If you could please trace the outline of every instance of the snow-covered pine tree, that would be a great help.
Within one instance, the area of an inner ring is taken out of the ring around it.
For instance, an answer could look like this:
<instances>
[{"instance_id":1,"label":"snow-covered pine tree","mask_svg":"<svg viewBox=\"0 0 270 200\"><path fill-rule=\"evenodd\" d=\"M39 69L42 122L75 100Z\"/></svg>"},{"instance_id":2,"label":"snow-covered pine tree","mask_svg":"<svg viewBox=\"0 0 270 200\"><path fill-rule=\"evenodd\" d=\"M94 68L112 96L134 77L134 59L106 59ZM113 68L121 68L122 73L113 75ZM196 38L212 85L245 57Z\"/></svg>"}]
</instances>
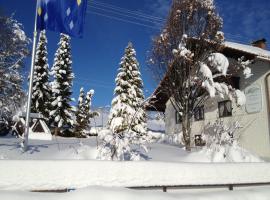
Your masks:
<instances>
[{"instance_id":1,"label":"snow-covered pine tree","mask_svg":"<svg viewBox=\"0 0 270 200\"><path fill-rule=\"evenodd\" d=\"M114 91L115 95L113 100L108 122L109 128L111 132L103 138L104 140L104 149L100 151L100 159L115 159L120 160L133 159L132 157L134 156L132 150L130 146L132 144L141 144L146 134L146 116L145 111L143 107L144 97L142 89L143 87L142 79L140 77L139 64L136 58L136 52L133 47L131 42L129 43L125 50L125 54L122 58L120 64L119 71L116 80L116 87Z\"/></svg>"},{"instance_id":2,"label":"snow-covered pine tree","mask_svg":"<svg viewBox=\"0 0 270 200\"><path fill-rule=\"evenodd\" d=\"M132 131L140 135L146 134L146 115L142 106L144 99L143 90L142 92L143 85L140 72L139 71L139 64L136 58L136 52L131 43L130 42L125 50L125 54L121 61L120 65L119 72L116 79L115 97L112 101L112 106L110 115L108 123L112 132L120 134L124 134L126 131Z\"/></svg>"},{"instance_id":3,"label":"snow-covered pine tree","mask_svg":"<svg viewBox=\"0 0 270 200\"><path fill-rule=\"evenodd\" d=\"M74 126L74 132L75 136L79 138L83 136L83 132L85 128L85 117L86 119L85 112L85 104L84 106L85 100L85 93L83 87L82 89L81 87L79 96L78 101L78 103L75 115L76 119Z\"/></svg>"},{"instance_id":4,"label":"snow-covered pine tree","mask_svg":"<svg viewBox=\"0 0 270 200\"><path fill-rule=\"evenodd\" d=\"M47 121L49 117L50 100L51 96L49 82L49 72L47 55L48 55L46 46L47 44L47 40L45 31L41 31L40 34L39 41L37 47L35 59L33 84L32 101L32 105L31 112L41 113L45 118Z\"/></svg>"},{"instance_id":5,"label":"snow-covered pine tree","mask_svg":"<svg viewBox=\"0 0 270 200\"><path fill-rule=\"evenodd\" d=\"M91 120L90 119L99 115L99 113L94 111L93 112L91 111L92 99L94 94L94 90L92 89L88 91L86 96L84 106L85 104L85 112L87 116L87 121Z\"/></svg>"},{"instance_id":6,"label":"snow-covered pine tree","mask_svg":"<svg viewBox=\"0 0 270 200\"><path fill-rule=\"evenodd\" d=\"M90 123L90 119L96 116L98 116L98 113L96 112L91 112L91 106L92 98L94 94L94 90L89 90L91 91L87 92L86 97L83 88L81 88L79 97L78 102L76 113L75 112L76 119L74 131L75 132L75 136L79 138L86 137L85 131L91 127L89 127Z\"/></svg>"},{"instance_id":7,"label":"snow-covered pine tree","mask_svg":"<svg viewBox=\"0 0 270 200\"><path fill-rule=\"evenodd\" d=\"M94 94L94 90L92 89L87 92L84 104L84 110L86 118L86 123L85 130L90 129L90 120L95 117L99 116L99 113L95 111L91 111L92 99Z\"/></svg>"},{"instance_id":8,"label":"snow-covered pine tree","mask_svg":"<svg viewBox=\"0 0 270 200\"><path fill-rule=\"evenodd\" d=\"M144 104L143 83L141 76L139 64L136 58L136 52L131 43L130 42L127 48L130 49L130 54L131 58L127 60L130 64L129 70L131 69L131 73L132 77L130 80L131 84L130 94L133 96L131 100L132 100L132 104L134 109L135 109L135 113L132 118L130 124L130 130L134 133L134 137L132 143L136 143L140 144L144 142L147 138L146 113Z\"/></svg>"},{"instance_id":9,"label":"snow-covered pine tree","mask_svg":"<svg viewBox=\"0 0 270 200\"><path fill-rule=\"evenodd\" d=\"M51 104L52 108L50 112L51 121L53 126L55 126L55 130L54 134L57 135L59 134L63 136L73 136L71 131L74 123L72 117L73 110L70 104L72 91L71 92L73 77L74 79L74 75L72 72L71 48L70 41L70 37L64 34L60 34L60 41L58 44L59 46L57 50L55 55L54 64L52 68L52 75L54 76L54 80L51 85L52 89L52 97Z\"/></svg>"}]
</instances>

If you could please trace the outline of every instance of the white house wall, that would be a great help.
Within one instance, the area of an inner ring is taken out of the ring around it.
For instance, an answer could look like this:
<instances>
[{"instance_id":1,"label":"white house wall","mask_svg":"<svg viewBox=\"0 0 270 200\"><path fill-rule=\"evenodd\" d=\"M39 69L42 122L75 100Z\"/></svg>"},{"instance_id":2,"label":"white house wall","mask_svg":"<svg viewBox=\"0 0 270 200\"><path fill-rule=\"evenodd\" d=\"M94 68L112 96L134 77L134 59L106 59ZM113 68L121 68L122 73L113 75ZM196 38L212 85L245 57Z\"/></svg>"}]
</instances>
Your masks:
<instances>
[{"instance_id":1,"label":"white house wall","mask_svg":"<svg viewBox=\"0 0 270 200\"><path fill-rule=\"evenodd\" d=\"M219 119L223 120L227 124L231 124L236 121L240 123L243 128L239 130L240 138L240 144L247 149L261 156L266 157L270 157L270 129L269 122L270 124L269 111L269 99L267 91L266 82L266 77L269 72L270 74L270 62L258 60L256 60L254 64L251 66L252 70L253 76L248 79L240 78L240 89L244 91L248 86L252 86L257 85L261 88L262 100L262 107L261 111L257 113L249 114L246 111L246 106L240 107L236 106L235 102L232 102L233 111L232 112L232 117L219 118L218 107L218 102L226 100L226 99L217 98L209 100L205 103L205 120L201 121L193 121L192 126L192 145L194 145L194 136L203 132L204 127L207 123L211 122L211 123ZM169 100L166 105L166 109L165 113L166 117L165 123L166 121L166 133L171 134L179 133L181 130L181 125L175 123L175 111ZM269 82L270 84L270 77Z\"/></svg>"}]
</instances>

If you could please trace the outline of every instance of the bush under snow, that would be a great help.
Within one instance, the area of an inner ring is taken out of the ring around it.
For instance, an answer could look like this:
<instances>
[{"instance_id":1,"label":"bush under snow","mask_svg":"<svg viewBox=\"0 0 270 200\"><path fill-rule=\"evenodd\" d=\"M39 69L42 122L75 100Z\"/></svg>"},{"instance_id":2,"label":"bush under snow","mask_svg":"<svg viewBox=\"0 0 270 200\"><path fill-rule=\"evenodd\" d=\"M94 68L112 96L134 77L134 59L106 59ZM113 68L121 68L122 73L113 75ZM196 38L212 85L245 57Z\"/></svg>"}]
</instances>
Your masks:
<instances>
[{"instance_id":1,"label":"bush under snow","mask_svg":"<svg viewBox=\"0 0 270 200\"><path fill-rule=\"evenodd\" d=\"M206 145L199 153L205 154L209 157L212 162L262 162L262 160L257 156L246 150L238 144L238 140L240 136L237 131L241 128L240 124L237 122L235 122L231 125L225 125L222 120L217 120L215 123L211 124L210 123L205 127L205 131L203 135L203 139L206 143Z\"/></svg>"},{"instance_id":2,"label":"bush under snow","mask_svg":"<svg viewBox=\"0 0 270 200\"><path fill-rule=\"evenodd\" d=\"M147 157L143 154L146 154L148 150L147 149L144 144L137 144L137 145L133 143L134 134L131 130L129 133L125 133L125 137L121 137L121 135L114 133L113 133L109 130L106 129L101 131L100 130L99 137L102 141L101 145L98 149L98 154L97 159L102 160L110 160L127 161L131 160L132 161L137 161L142 159L142 157Z\"/></svg>"}]
</instances>

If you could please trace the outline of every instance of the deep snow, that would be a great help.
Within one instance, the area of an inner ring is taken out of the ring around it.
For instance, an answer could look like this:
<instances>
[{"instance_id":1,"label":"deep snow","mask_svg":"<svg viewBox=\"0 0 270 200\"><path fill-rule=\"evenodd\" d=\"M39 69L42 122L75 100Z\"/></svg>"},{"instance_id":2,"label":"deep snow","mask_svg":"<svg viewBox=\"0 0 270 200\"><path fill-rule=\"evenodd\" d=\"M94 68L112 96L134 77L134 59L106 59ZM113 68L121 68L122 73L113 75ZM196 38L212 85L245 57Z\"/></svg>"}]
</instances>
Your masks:
<instances>
[{"instance_id":1,"label":"deep snow","mask_svg":"<svg viewBox=\"0 0 270 200\"><path fill-rule=\"evenodd\" d=\"M78 161L68 160L50 160L36 161L26 160L22 161L14 160L2 160L0 163L0 190L49 190L71 188L82 188L92 186L137 187L160 186L197 185L232 184L243 183L265 183L270 182L270 163L181 163L159 162L152 162L144 161L136 162L128 161L124 162L100 161L92 161L82 160Z\"/></svg>"},{"instance_id":2,"label":"deep snow","mask_svg":"<svg viewBox=\"0 0 270 200\"><path fill-rule=\"evenodd\" d=\"M79 160L77 159L96 160L98 148L101 144L97 137L93 137L85 139L53 137L52 140L29 140L29 150L24 153L20 147L20 139L10 136L0 137L0 159L21 160L56 160L63 159L68 160L72 159ZM192 153L187 153L181 145L173 145L166 143L153 143L148 145L149 150L148 155L142 155L143 158L148 161L175 162L212 162L211 156L205 150L199 151L195 148ZM155 136L161 140L159 141L167 141L169 138L164 138L164 134L153 133L151 134ZM251 154L247 156L253 162L259 162L261 161ZM243 151L240 149L239 148L240 154ZM245 153L244 149L243 153Z\"/></svg>"},{"instance_id":3,"label":"deep snow","mask_svg":"<svg viewBox=\"0 0 270 200\"><path fill-rule=\"evenodd\" d=\"M61 199L103 199L136 199L140 198L149 200L154 199L175 199L210 200L214 199L225 200L238 200L242 199L253 200L266 200L270 194L270 187L256 187L236 189L235 191L231 192L226 188L212 190L208 189L200 190L169 190L167 194L160 191L137 191L126 189L123 187L134 186L194 184L203 184L251 182L270 182L270 164L266 162L262 163L210 163L209 157L203 151L190 153L186 153L181 146L162 143L154 143L149 145L149 152L148 157L145 157L146 161L132 162L123 162L101 161L96 160L98 142L95 137L84 139L53 137L52 141L30 140L30 150L24 154L20 148L20 139L7 136L0 138L0 182L0 199L46 199L50 200ZM31 193L26 191L37 189L57 189L76 188L77 190L73 192L64 194L55 194Z\"/></svg>"}]
</instances>

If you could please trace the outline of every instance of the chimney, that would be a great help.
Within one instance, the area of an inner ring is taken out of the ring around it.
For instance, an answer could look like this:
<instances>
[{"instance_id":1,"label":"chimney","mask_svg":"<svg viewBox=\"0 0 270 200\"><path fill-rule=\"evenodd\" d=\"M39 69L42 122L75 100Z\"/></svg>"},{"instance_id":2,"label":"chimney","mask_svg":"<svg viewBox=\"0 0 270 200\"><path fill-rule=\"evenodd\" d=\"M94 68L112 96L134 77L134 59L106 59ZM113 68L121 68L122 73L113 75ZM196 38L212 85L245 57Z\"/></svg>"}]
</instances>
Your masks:
<instances>
[{"instance_id":1,"label":"chimney","mask_svg":"<svg viewBox=\"0 0 270 200\"><path fill-rule=\"evenodd\" d=\"M251 45L257 47L261 48L262 49L266 49L266 42L267 42L265 38L263 38L252 42Z\"/></svg>"}]
</instances>

